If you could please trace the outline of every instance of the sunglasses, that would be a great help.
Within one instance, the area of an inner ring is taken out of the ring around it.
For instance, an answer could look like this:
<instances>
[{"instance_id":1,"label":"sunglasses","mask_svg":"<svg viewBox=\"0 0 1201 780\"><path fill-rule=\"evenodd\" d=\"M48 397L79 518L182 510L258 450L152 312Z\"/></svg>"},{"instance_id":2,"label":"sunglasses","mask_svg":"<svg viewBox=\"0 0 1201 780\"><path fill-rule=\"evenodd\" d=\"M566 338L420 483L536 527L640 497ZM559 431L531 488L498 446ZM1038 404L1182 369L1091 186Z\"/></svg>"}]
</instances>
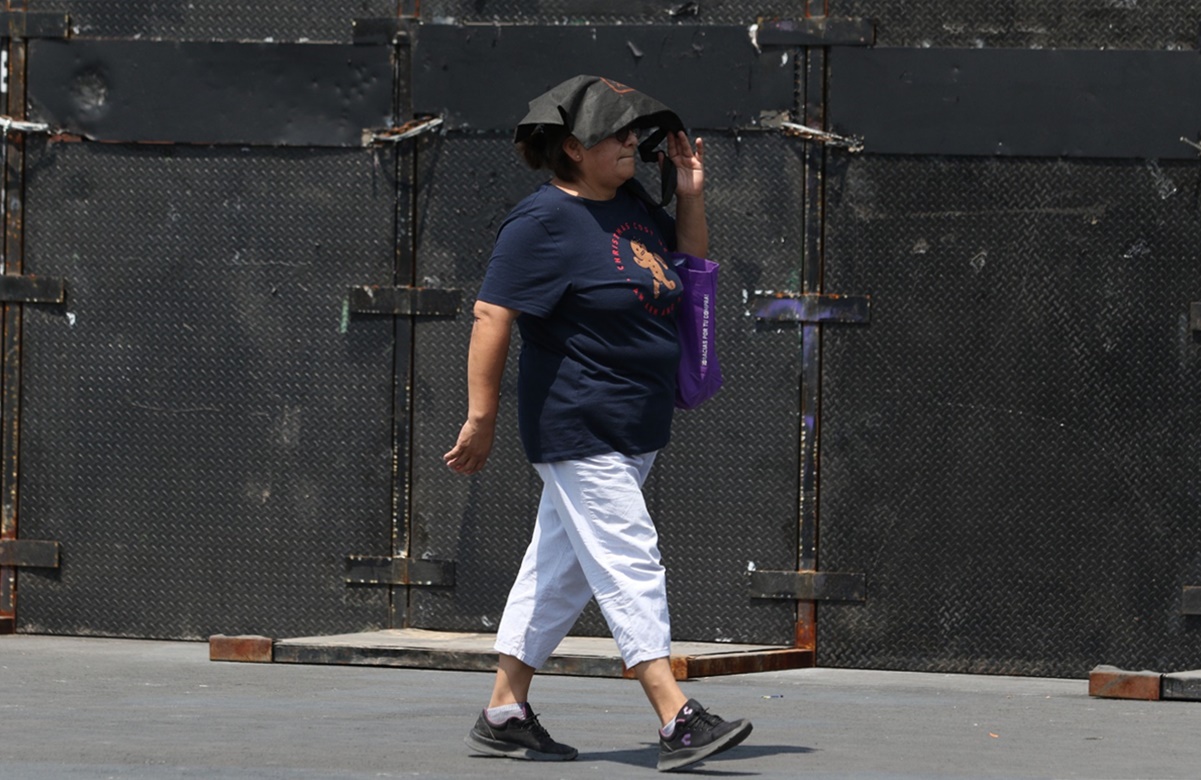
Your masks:
<instances>
[{"instance_id":1,"label":"sunglasses","mask_svg":"<svg viewBox=\"0 0 1201 780\"><path fill-rule=\"evenodd\" d=\"M640 129L630 126L626 126L612 135L622 144L626 143L630 136L633 135L636 141L640 135Z\"/></svg>"}]
</instances>

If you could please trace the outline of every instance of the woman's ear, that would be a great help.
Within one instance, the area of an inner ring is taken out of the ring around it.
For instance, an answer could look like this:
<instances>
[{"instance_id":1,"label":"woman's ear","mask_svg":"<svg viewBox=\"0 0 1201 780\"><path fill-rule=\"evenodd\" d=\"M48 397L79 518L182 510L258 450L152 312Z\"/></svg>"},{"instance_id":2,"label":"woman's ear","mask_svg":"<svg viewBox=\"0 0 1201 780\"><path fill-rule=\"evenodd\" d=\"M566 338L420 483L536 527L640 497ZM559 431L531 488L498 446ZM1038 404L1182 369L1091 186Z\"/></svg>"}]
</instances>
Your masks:
<instances>
[{"instance_id":1,"label":"woman's ear","mask_svg":"<svg viewBox=\"0 0 1201 780\"><path fill-rule=\"evenodd\" d=\"M583 157L584 148L581 142L575 136L571 135L564 140L562 147L565 154L572 160L577 163L581 162Z\"/></svg>"}]
</instances>

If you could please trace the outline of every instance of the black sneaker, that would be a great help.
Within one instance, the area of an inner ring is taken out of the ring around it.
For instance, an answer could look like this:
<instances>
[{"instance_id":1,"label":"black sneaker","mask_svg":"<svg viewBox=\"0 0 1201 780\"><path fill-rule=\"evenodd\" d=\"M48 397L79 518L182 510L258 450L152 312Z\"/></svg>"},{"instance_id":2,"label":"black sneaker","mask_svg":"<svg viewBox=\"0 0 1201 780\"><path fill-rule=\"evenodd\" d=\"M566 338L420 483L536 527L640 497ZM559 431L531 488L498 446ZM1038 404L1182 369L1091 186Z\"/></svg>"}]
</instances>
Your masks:
<instances>
[{"instance_id":1,"label":"black sneaker","mask_svg":"<svg viewBox=\"0 0 1201 780\"><path fill-rule=\"evenodd\" d=\"M566 761L575 759L578 753L576 749L553 740L539 722L529 705L524 704L525 717L508 719L504 724L499 726L492 724L483 711L464 741L475 751L485 755L537 761Z\"/></svg>"},{"instance_id":2,"label":"black sneaker","mask_svg":"<svg viewBox=\"0 0 1201 780\"><path fill-rule=\"evenodd\" d=\"M752 724L744 719L728 722L714 714L707 712L695 699L690 699L677 715L675 721L675 729L670 739L660 735L660 753L657 767L659 771L670 771L684 767L731 748L743 741L752 732Z\"/></svg>"}]
</instances>

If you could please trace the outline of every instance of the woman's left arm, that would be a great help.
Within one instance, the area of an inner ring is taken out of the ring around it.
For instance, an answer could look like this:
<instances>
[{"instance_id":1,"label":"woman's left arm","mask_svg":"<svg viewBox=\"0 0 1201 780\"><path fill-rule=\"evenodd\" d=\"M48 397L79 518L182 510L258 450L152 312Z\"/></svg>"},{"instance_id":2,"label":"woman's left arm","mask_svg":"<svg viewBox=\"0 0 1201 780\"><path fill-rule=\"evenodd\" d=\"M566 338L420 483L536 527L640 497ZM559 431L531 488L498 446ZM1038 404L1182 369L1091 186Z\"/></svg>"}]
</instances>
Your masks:
<instances>
[{"instance_id":1,"label":"woman's left arm","mask_svg":"<svg viewBox=\"0 0 1201 780\"><path fill-rule=\"evenodd\" d=\"M676 197L677 201L676 216L677 250L699 257L708 257L709 239L704 198L704 177L703 166L704 146L701 138L696 139L695 152L686 135L683 131L667 135L669 161L676 167L677 179Z\"/></svg>"}]
</instances>

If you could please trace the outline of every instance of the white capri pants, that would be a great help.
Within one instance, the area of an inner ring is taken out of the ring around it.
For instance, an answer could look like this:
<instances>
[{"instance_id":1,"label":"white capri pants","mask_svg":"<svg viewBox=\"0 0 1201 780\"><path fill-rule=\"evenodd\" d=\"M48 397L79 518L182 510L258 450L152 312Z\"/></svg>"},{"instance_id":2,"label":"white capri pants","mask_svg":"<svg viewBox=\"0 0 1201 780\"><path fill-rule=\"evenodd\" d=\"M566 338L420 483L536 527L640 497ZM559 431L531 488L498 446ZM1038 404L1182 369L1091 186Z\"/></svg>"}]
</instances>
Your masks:
<instances>
[{"instance_id":1,"label":"white capri pants","mask_svg":"<svg viewBox=\"0 0 1201 780\"><path fill-rule=\"evenodd\" d=\"M576 460L533 464L545 483L533 535L510 594L498 631L495 649L539 669L574 625L590 598L595 597L627 667L670 655L670 624L666 594L666 578L657 544L657 534L641 490L657 453L629 456L614 452Z\"/></svg>"}]
</instances>

